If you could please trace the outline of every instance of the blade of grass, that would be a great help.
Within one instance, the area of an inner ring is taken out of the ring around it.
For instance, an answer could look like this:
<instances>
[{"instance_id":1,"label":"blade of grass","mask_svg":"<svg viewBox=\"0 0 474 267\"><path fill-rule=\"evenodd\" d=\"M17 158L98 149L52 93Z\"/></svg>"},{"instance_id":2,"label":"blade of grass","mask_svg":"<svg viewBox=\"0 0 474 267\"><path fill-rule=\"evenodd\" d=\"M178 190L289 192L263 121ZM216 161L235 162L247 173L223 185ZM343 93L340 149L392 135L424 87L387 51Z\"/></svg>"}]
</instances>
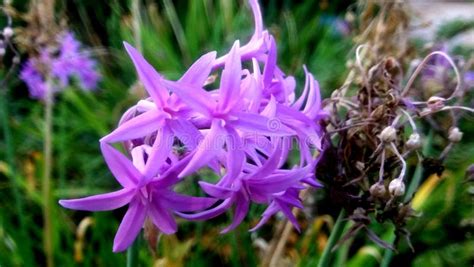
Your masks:
<instances>
[{"instance_id":1,"label":"blade of grass","mask_svg":"<svg viewBox=\"0 0 474 267\"><path fill-rule=\"evenodd\" d=\"M13 195L15 202L15 207L18 218L20 229L20 235L22 244L21 248L24 262L26 266L32 266L32 259L33 259L30 240L27 234L27 228L25 220L26 216L24 209L24 205L22 197L20 194L20 187L15 178L17 174L15 164L14 151L12 139L11 130L9 126L8 101L7 88L0 88L1 93L0 98L0 113L5 145L6 160L10 170L10 174L8 175L11 179L10 183L11 183Z\"/></svg>"},{"instance_id":2,"label":"blade of grass","mask_svg":"<svg viewBox=\"0 0 474 267\"><path fill-rule=\"evenodd\" d=\"M343 208L340 213L332 230L327 243L324 249L320 261L319 259L318 267L326 267L330 266L330 260L332 251L331 251L334 246L341 236L345 227L346 222L348 221L344 220L345 215L345 211Z\"/></svg>"}]
</instances>

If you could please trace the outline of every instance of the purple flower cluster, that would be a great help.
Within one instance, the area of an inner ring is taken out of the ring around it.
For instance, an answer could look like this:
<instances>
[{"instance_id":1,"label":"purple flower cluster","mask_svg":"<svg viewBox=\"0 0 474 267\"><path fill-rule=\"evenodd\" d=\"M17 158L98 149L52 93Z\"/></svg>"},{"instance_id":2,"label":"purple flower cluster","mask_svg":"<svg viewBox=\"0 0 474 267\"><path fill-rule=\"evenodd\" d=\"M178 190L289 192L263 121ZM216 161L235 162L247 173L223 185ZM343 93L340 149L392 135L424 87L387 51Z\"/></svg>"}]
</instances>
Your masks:
<instances>
[{"instance_id":1,"label":"purple flower cluster","mask_svg":"<svg viewBox=\"0 0 474 267\"><path fill-rule=\"evenodd\" d=\"M314 175L315 156L321 145L321 129L318 122L322 116L319 86L312 74L305 69L306 83L300 97L295 96L295 78L286 75L277 65L277 50L274 37L264 30L259 6L256 0L250 0L255 22L255 31L250 41L242 47L237 40L227 54L216 59L216 52L207 53L198 59L177 82L164 79L131 45L124 45L136 68L139 77L150 97L140 101L124 114L117 129L101 139L101 148L108 167L124 189L114 192L73 200L61 200L60 204L67 208L94 211L115 209L128 204L128 209L114 240L114 251L121 251L130 246L148 218L162 233L171 234L177 230L174 215L190 220L206 220L217 216L234 207L234 216L231 224L221 231L226 233L238 226L245 218L251 204L267 205L260 222L251 230L257 229L276 213L281 212L299 229L298 223L292 212L292 207L303 208L298 194L308 186L319 187ZM219 178L216 182L200 180L199 185L208 197L195 197L177 194L176 186L186 178L196 174L203 168L211 169ZM110 144L123 142L131 158L117 151ZM290 166L288 160L290 152L299 154L299 161Z\"/></svg>"},{"instance_id":2,"label":"purple flower cluster","mask_svg":"<svg viewBox=\"0 0 474 267\"><path fill-rule=\"evenodd\" d=\"M46 47L40 50L39 56L30 58L25 64L21 70L20 77L27 85L31 98L44 100L46 94L46 90L50 89L53 93L62 91L69 86L73 78L77 79L80 88L84 90L91 90L95 89L97 84L100 79L100 76L96 69L96 61L90 58L89 52L85 50L81 49L81 45L79 41L75 39L71 32L65 32L58 37L57 41L59 48Z\"/></svg>"}]
</instances>

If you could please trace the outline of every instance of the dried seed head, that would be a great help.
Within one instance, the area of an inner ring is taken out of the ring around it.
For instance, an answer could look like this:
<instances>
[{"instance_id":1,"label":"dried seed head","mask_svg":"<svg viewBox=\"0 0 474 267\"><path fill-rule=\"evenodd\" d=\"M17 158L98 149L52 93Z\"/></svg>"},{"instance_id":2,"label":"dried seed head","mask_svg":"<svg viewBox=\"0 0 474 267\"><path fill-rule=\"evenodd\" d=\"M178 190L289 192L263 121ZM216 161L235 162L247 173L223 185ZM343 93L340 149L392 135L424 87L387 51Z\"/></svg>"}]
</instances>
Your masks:
<instances>
[{"instance_id":1,"label":"dried seed head","mask_svg":"<svg viewBox=\"0 0 474 267\"><path fill-rule=\"evenodd\" d=\"M421 139L420 135L417 133L412 133L409 137L409 138L406 143L407 148L411 150L419 149L422 146Z\"/></svg>"},{"instance_id":2,"label":"dried seed head","mask_svg":"<svg viewBox=\"0 0 474 267\"><path fill-rule=\"evenodd\" d=\"M388 143L392 142L396 140L396 130L393 126L389 126L385 128L384 128L380 134L379 137L382 141Z\"/></svg>"},{"instance_id":3,"label":"dried seed head","mask_svg":"<svg viewBox=\"0 0 474 267\"><path fill-rule=\"evenodd\" d=\"M432 110L432 111L436 111L439 110L444 107L444 103L446 100L447 99L437 96L433 96L429 98L427 102L428 108Z\"/></svg>"},{"instance_id":4,"label":"dried seed head","mask_svg":"<svg viewBox=\"0 0 474 267\"><path fill-rule=\"evenodd\" d=\"M460 131L458 127L454 127L450 128L448 137L449 141L454 142L460 142L463 136L463 132Z\"/></svg>"},{"instance_id":5,"label":"dried seed head","mask_svg":"<svg viewBox=\"0 0 474 267\"><path fill-rule=\"evenodd\" d=\"M5 27L3 30L3 36L7 39L11 38L13 36L14 32L12 28L10 27Z\"/></svg>"},{"instance_id":6,"label":"dried seed head","mask_svg":"<svg viewBox=\"0 0 474 267\"><path fill-rule=\"evenodd\" d=\"M389 191L392 196L397 197L404 195L405 191L405 185L402 179L395 179L391 181L389 185Z\"/></svg>"},{"instance_id":7,"label":"dried seed head","mask_svg":"<svg viewBox=\"0 0 474 267\"><path fill-rule=\"evenodd\" d=\"M377 182L371 186L369 190L371 195L377 198L382 198L384 197L386 193L386 189L384 184L379 182Z\"/></svg>"}]
</instances>

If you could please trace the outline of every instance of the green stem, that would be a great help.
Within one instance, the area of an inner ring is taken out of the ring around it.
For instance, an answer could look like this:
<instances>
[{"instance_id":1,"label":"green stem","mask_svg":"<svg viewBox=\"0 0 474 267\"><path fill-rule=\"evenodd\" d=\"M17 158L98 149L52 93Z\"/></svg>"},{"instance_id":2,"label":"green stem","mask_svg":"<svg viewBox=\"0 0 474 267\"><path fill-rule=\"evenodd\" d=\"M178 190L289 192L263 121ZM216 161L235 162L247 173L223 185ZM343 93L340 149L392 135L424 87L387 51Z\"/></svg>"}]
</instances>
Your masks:
<instances>
[{"instance_id":1,"label":"green stem","mask_svg":"<svg viewBox=\"0 0 474 267\"><path fill-rule=\"evenodd\" d=\"M51 181L52 157L52 139L53 133L52 129L53 109L53 93L51 89L51 83L47 82L46 86L45 109L44 117L45 127L44 131L43 152L44 156L43 177L42 191L43 205L43 215L44 231L43 235L44 241L44 250L46 255L47 267L54 267L53 254L52 229L52 206L51 195L52 185Z\"/></svg>"},{"instance_id":2,"label":"green stem","mask_svg":"<svg viewBox=\"0 0 474 267\"><path fill-rule=\"evenodd\" d=\"M343 208L340 213L332 230L327 243L325 247L320 260L319 259L318 267L328 267L330 262L330 258L332 251L331 252L332 249L336 243L340 238L343 232L344 226L348 222L344 220L345 215L345 211Z\"/></svg>"},{"instance_id":3,"label":"green stem","mask_svg":"<svg viewBox=\"0 0 474 267\"><path fill-rule=\"evenodd\" d=\"M139 237L137 237L137 238L134 242L127 250L127 257L126 266L129 267L137 267L138 265L138 261L139 243Z\"/></svg>"},{"instance_id":4,"label":"green stem","mask_svg":"<svg viewBox=\"0 0 474 267\"><path fill-rule=\"evenodd\" d=\"M0 113L5 144L5 151L7 163L9 167L9 174L6 175L11 179L10 182L11 183L16 212L18 218L20 230L19 232L22 245L20 247L23 251L25 266L32 266L32 253L30 239L27 232L27 225L25 221L26 216L25 216L23 199L20 194L20 186L15 178L17 174L16 170L14 154L14 150L11 132L9 125L8 103L7 87L3 88L0 88L1 92L0 97Z\"/></svg>"},{"instance_id":5,"label":"green stem","mask_svg":"<svg viewBox=\"0 0 474 267\"><path fill-rule=\"evenodd\" d=\"M345 265L348 255L349 251L353 238L350 239L344 242L344 244L342 244L336 253L336 255L333 266L345 266L346 264ZM343 230L343 233L347 232L353 225L352 221L348 223L347 222Z\"/></svg>"}]
</instances>

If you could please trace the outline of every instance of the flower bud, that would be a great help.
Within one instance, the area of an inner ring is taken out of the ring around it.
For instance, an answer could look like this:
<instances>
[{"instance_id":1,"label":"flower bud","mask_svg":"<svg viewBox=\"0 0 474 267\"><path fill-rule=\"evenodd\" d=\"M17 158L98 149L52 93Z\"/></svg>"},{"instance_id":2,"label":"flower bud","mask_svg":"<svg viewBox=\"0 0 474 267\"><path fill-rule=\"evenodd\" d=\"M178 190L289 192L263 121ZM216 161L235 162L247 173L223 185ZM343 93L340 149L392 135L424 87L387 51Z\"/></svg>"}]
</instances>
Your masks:
<instances>
[{"instance_id":1,"label":"flower bud","mask_svg":"<svg viewBox=\"0 0 474 267\"><path fill-rule=\"evenodd\" d=\"M386 189L384 184L379 182L377 182L370 187L369 191L371 195L375 197L380 198L384 197L386 193Z\"/></svg>"},{"instance_id":2,"label":"flower bud","mask_svg":"<svg viewBox=\"0 0 474 267\"><path fill-rule=\"evenodd\" d=\"M19 64L20 62L20 57L18 56L14 56L12 60L13 63L15 64Z\"/></svg>"},{"instance_id":3,"label":"flower bud","mask_svg":"<svg viewBox=\"0 0 474 267\"><path fill-rule=\"evenodd\" d=\"M0 56L4 56L6 52L6 49L4 47L0 47Z\"/></svg>"},{"instance_id":4,"label":"flower bud","mask_svg":"<svg viewBox=\"0 0 474 267\"><path fill-rule=\"evenodd\" d=\"M427 104L428 108L432 110L432 111L436 111L439 110L444 107L444 103L446 100L447 99L437 96L433 96L428 99Z\"/></svg>"},{"instance_id":5,"label":"flower bud","mask_svg":"<svg viewBox=\"0 0 474 267\"><path fill-rule=\"evenodd\" d=\"M405 191L405 185L402 179L395 179L391 181L389 185L389 191L392 196L397 197L404 195Z\"/></svg>"},{"instance_id":6,"label":"flower bud","mask_svg":"<svg viewBox=\"0 0 474 267\"><path fill-rule=\"evenodd\" d=\"M393 126L389 126L385 128L384 128L380 134L379 137L383 142L388 142L386 143L392 142L396 140L396 130Z\"/></svg>"},{"instance_id":7,"label":"flower bud","mask_svg":"<svg viewBox=\"0 0 474 267\"><path fill-rule=\"evenodd\" d=\"M407 148L408 148L411 150L419 149L422 146L421 139L420 135L417 133L412 133L409 137L409 138L406 143Z\"/></svg>"},{"instance_id":8,"label":"flower bud","mask_svg":"<svg viewBox=\"0 0 474 267\"><path fill-rule=\"evenodd\" d=\"M450 128L448 137L449 141L454 142L460 142L463 136L463 132L460 131L458 127L454 127Z\"/></svg>"},{"instance_id":9,"label":"flower bud","mask_svg":"<svg viewBox=\"0 0 474 267\"><path fill-rule=\"evenodd\" d=\"M11 38L13 36L14 32L12 28L10 27L5 27L3 30L3 36L7 39Z\"/></svg>"}]
</instances>

